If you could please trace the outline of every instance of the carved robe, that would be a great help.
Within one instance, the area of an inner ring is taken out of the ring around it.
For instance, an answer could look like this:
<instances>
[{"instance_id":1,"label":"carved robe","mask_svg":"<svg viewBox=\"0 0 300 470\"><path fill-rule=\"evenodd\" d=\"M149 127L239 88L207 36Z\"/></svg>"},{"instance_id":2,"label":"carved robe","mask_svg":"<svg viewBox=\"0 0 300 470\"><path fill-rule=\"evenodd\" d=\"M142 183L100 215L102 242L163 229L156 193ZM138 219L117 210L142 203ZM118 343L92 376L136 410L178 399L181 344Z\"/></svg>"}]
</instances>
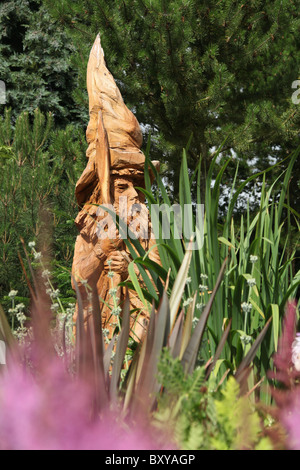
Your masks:
<instances>
[{"instance_id":1,"label":"carved robe","mask_svg":"<svg viewBox=\"0 0 300 470\"><path fill-rule=\"evenodd\" d=\"M145 157L140 148L142 144L142 134L138 122L133 114L125 105L119 90L112 76L105 65L104 55L98 35L91 51L87 74L87 85L89 96L90 119L87 131L87 140L89 145L87 151L87 165L76 186L76 196L80 210L75 222L80 232L76 240L72 272L80 291L86 321L91 314L91 303L88 286L96 285L101 304L102 314L102 327L108 329L111 338L117 322L116 316L112 315L113 303L112 289L117 288L118 301L121 307L124 297L124 288L117 285L128 277L128 263L132 260L122 238L105 238L100 236L98 224L102 222L98 210L101 204L115 204L117 195L115 186L117 178L123 178L128 187L125 194L136 198L134 202L140 202L133 186L143 186L143 176ZM130 291L131 309L135 309L131 319L132 337L137 340L141 340L148 324L148 315L142 303L135 292ZM151 228L149 221L148 239L139 239L142 245L147 252L156 242L150 238ZM158 251L155 247L150 253L149 257L160 264ZM158 168L159 162L153 162Z\"/></svg>"}]
</instances>

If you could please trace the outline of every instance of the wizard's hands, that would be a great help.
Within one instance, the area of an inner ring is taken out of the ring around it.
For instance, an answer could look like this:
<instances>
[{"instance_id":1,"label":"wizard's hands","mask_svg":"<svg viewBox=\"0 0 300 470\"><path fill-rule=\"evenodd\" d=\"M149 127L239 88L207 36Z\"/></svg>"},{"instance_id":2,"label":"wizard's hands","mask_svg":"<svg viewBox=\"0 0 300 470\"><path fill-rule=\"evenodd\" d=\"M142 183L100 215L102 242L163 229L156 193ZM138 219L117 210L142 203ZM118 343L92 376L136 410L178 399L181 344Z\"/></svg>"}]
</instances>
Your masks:
<instances>
[{"instance_id":1,"label":"wizard's hands","mask_svg":"<svg viewBox=\"0 0 300 470\"><path fill-rule=\"evenodd\" d=\"M120 238L117 232L117 238L112 239L108 238L104 238L99 240L96 244L94 248L95 254L100 260L104 262L104 268L105 272L112 271L116 273L121 274L127 273L128 267L129 262L131 261L127 253L124 249L125 248L123 239Z\"/></svg>"},{"instance_id":2,"label":"wizard's hands","mask_svg":"<svg viewBox=\"0 0 300 470\"><path fill-rule=\"evenodd\" d=\"M105 254L107 258L112 252L121 250L124 246L124 241L120 238L116 238L112 239L108 238L103 238L102 240L101 238L97 244L98 248L100 248Z\"/></svg>"},{"instance_id":3,"label":"wizard's hands","mask_svg":"<svg viewBox=\"0 0 300 470\"><path fill-rule=\"evenodd\" d=\"M130 259L128 255L125 250L121 250L119 251L115 251L111 252L107 259L105 260L104 264L104 268L105 272L112 271L118 274L122 274L127 273L128 269L128 265L130 261Z\"/></svg>"}]
</instances>

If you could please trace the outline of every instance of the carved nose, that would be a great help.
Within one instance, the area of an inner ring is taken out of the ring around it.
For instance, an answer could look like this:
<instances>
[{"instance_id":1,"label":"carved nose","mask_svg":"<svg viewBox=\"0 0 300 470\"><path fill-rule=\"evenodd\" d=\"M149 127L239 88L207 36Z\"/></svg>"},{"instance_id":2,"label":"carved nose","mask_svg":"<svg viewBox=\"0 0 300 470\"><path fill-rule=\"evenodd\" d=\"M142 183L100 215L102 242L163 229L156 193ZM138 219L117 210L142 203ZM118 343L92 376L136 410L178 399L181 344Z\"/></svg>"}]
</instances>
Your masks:
<instances>
[{"instance_id":1,"label":"carved nose","mask_svg":"<svg viewBox=\"0 0 300 470\"><path fill-rule=\"evenodd\" d=\"M132 187L132 192L130 196L130 200L137 200L139 199L138 192L133 188Z\"/></svg>"}]
</instances>

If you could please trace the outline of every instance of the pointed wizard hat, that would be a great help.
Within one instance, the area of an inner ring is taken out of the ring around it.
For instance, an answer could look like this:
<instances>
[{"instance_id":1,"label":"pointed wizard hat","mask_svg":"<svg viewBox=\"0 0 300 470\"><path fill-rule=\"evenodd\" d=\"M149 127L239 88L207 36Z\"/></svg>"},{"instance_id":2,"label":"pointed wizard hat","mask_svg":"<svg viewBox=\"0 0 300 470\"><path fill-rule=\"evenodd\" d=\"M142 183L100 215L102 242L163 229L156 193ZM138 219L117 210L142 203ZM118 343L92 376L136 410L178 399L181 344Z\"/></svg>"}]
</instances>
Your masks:
<instances>
[{"instance_id":1,"label":"pointed wizard hat","mask_svg":"<svg viewBox=\"0 0 300 470\"><path fill-rule=\"evenodd\" d=\"M98 183L100 183L102 200L103 203L110 203L110 178L113 174L129 176L143 175L145 162L145 156L141 150L143 138L139 124L136 118L125 104L113 77L106 66L99 33L90 52L87 70L87 86L89 98L89 109L90 119L86 133L88 145L87 154L88 161L87 166L77 183L75 192L77 200L80 205L86 202L89 196ZM154 166L159 170L159 162L153 161Z\"/></svg>"}]
</instances>

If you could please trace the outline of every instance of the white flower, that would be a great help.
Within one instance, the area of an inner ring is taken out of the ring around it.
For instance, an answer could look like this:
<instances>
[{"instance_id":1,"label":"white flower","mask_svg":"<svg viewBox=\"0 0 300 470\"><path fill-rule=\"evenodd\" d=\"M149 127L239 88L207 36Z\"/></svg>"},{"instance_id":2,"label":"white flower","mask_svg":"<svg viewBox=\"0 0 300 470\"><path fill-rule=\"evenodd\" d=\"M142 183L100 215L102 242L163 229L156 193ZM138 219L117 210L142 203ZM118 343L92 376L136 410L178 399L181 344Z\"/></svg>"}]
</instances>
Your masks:
<instances>
[{"instance_id":1,"label":"white flower","mask_svg":"<svg viewBox=\"0 0 300 470\"><path fill-rule=\"evenodd\" d=\"M17 290L11 290L8 295L10 298L15 298L17 296L18 292Z\"/></svg>"},{"instance_id":2,"label":"white flower","mask_svg":"<svg viewBox=\"0 0 300 470\"><path fill-rule=\"evenodd\" d=\"M114 296L117 294L117 289L115 286L113 289L112 287L109 291L109 295Z\"/></svg>"},{"instance_id":3,"label":"white flower","mask_svg":"<svg viewBox=\"0 0 300 470\"><path fill-rule=\"evenodd\" d=\"M16 308L18 311L22 311L25 307L26 306L22 303L21 303L17 305Z\"/></svg>"},{"instance_id":4,"label":"white flower","mask_svg":"<svg viewBox=\"0 0 300 470\"><path fill-rule=\"evenodd\" d=\"M46 269L46 271L45 269L42 273L42 277L45 278L49 277L51 273L50 272L50 271Z\"/></svg>"},{"instance_id":5,"label":"white flower","mask_svg":"<svg viewBox=\"0 0 300 470\"><path fill-rule=\"evenodd\" d=\"M183 307L189 306L193 301L193 298L189 298L183 302Z\"/></svg>"},{"instance_id":6,"label":"white flower","mask_svg":"<svg viewBox=\"0 0 300 470\"><path fill-rule=\"evenodd\" d=\"M252 341L252 337L247 335L241 335L240 338L241 342L242 342L246 345L250 343Z\"/></svg>"},{"instance_id":7,"label":"white flower","mask_svg":"<svg viewBox=\"0 0 300 470\"><path fill-rule=\"evenodd\" d=\"M253 263L257 262L258 260L258 256L254 255L250 255L250 262Z\"/></svg>"},{"instance_id":8,"label":"white flower","mask_svg":"<svg viewBox=\"0 0 300 470\"><path fill-rule=\"evenodd\" d=\"M300 371L300 335L298 332L293 343L292 344L292 361L296 370L299 371Z\"/></svg>"},{"instance_id":9,"label":"white flower","mask_svg":"<svg viewBox=\"0 0 300 470\"><path fill-rule=\"evenodd\" d=\"M34 259L38 261L42 258L42 253L40 252L34 252Z\"/></svg>"},{"instance_id":10,"label":"white flower","mask_svg":"<svg viewBox=\"0 0 300 470\"><path fill-rule=\"evenodd\" d=\"M242 309L244 313L249 313L252 309L252 305L251 303L243 302L241 305Z\"/></svg>"},{"instance_id":11,"label":"white flower","mask_svg":"<svg viewBox=\"0 0 300 470\"><path fill-rule=\"evenodd\" d=\"M205 306L205 304L201 303L197 303L196 305L196 309L199 310L203 309Z\"/></svg>"},{"instance_id":12,"label":"white flower","mask_svg":"<svg viewBox=\"0 0 300 470\"><path fill-rule=\"evenodd\" d=\"M204 281L204 279L208 279L208 275L206 274L201 274L200 276Z\"/></svg>"},{"instance_id":13,"label":"white flower","mask_svg":"<svg viewBox=\"0 0 300 470\"><path fill-rule=\"evenodd\" d=\"M122 310L120 306L113 308L111 312L111 314L116 316L121 315L119 314L123 311Z\"/></svg>"},{"instance_id":14,"label":"white flower","mask_svg":"<svg viewBox=\"0 0 300 470\"><path fill-rule=\"evenodd\" d=\"M186 282L186 284L188 284L192 282L192 281L191 277L187 277Z\"/></svg>"},{"instance_id":15,"label":"white flower","mask_svg":"<svg viewBox=\"0 0 300 470\"><path fill-rule=\"evenodd\" d=\"M200 292L203 292L209 289L208 288L206 285L199 284L199 288Z\"/></svg>"},{"instance_id":16,"label":"white flower","mask_svg":"<svg viewBox=\"0 0 300 470\"><path fill-rule=\"evenodd\" d=\"M8 314L9 313L14 315L18 313L18 310L15 308L11 308L8 310Z\"/></svg>"},{"instance_id":17,"label":"white flower","mask_svg":"<svg viewBox=\"0 0 300 470\"><path fill-rule=\"evenodd\" d=\"M102 330L104 338L107 338L109 334L109 329L105 328L102 329Z\"/></svg>"},{"instance_id":18,"label":"white flower","mask_svg":"<svg viewBox=\"0 0 300 470\"><path fill-rule=\"evenodd\" d=\"M75 312L75 304L70 306L70 303L69 306L66 310L66 315L72 317Z\"/></svg>"},{"instance_id":19,"label":"white flower","mask_svg":"<svg viewBox=\"0 0 300 470\"><path fill-rule=\"evenodd\" d=\"M34 248L36 244L35 241L30 241L28 244L28 245L30 248Z\"/></svg>"},{"instance_id":20,"label":"white flower","mask_svg":"<svg viewBox=\"0 0 300 470\"><path fill-rule=\"evenodd\" d=\"M51 307L52 312L53 311L57 311L59 308L59 304L58 303L54 303Z\"/></svg>"},{"instance_id":21,"label":"white flower","mask_svg":"<svg viewBox=\"0 0 300 470\"><path fill-rule=\"evenodd\" d=\"M19 311L16 316L17 316L17 319L21 324L26 321L26 317L22 311Z\"/></svg>"},{"instance_id":22,"label":"white flower","mask_svg":"<svg viewBox=\"0 0 300 470\"><path fill-rule=\"evenodd\" d=\"M256 282L255 278L251 278L247 280L247 283L249 287L252 287L256 285Z\"/></svg>"},{"instance_id":23,"label":"white flower","mask_svg":"<svg viewBox=\"0 0 300 470\"><path fill-rule=\"evenodd\" d=\"M57 290L51 291L50 296L52 299L55 299L59 297L59 294L60 292L58 288Z\"/></svg>"},{"instance_id":24,"label":"white flower","mask_svg":"<svg viewBox=\"0 0 300 470\"><path fill-rule=\"evenodd\" d=\"M28 337L30 332L29 331L28 329L22 326L20 327L18 327L13 333L14 337L18 340L19 343L24 345L26 337Z\"/></svg>"}]
</instances>

